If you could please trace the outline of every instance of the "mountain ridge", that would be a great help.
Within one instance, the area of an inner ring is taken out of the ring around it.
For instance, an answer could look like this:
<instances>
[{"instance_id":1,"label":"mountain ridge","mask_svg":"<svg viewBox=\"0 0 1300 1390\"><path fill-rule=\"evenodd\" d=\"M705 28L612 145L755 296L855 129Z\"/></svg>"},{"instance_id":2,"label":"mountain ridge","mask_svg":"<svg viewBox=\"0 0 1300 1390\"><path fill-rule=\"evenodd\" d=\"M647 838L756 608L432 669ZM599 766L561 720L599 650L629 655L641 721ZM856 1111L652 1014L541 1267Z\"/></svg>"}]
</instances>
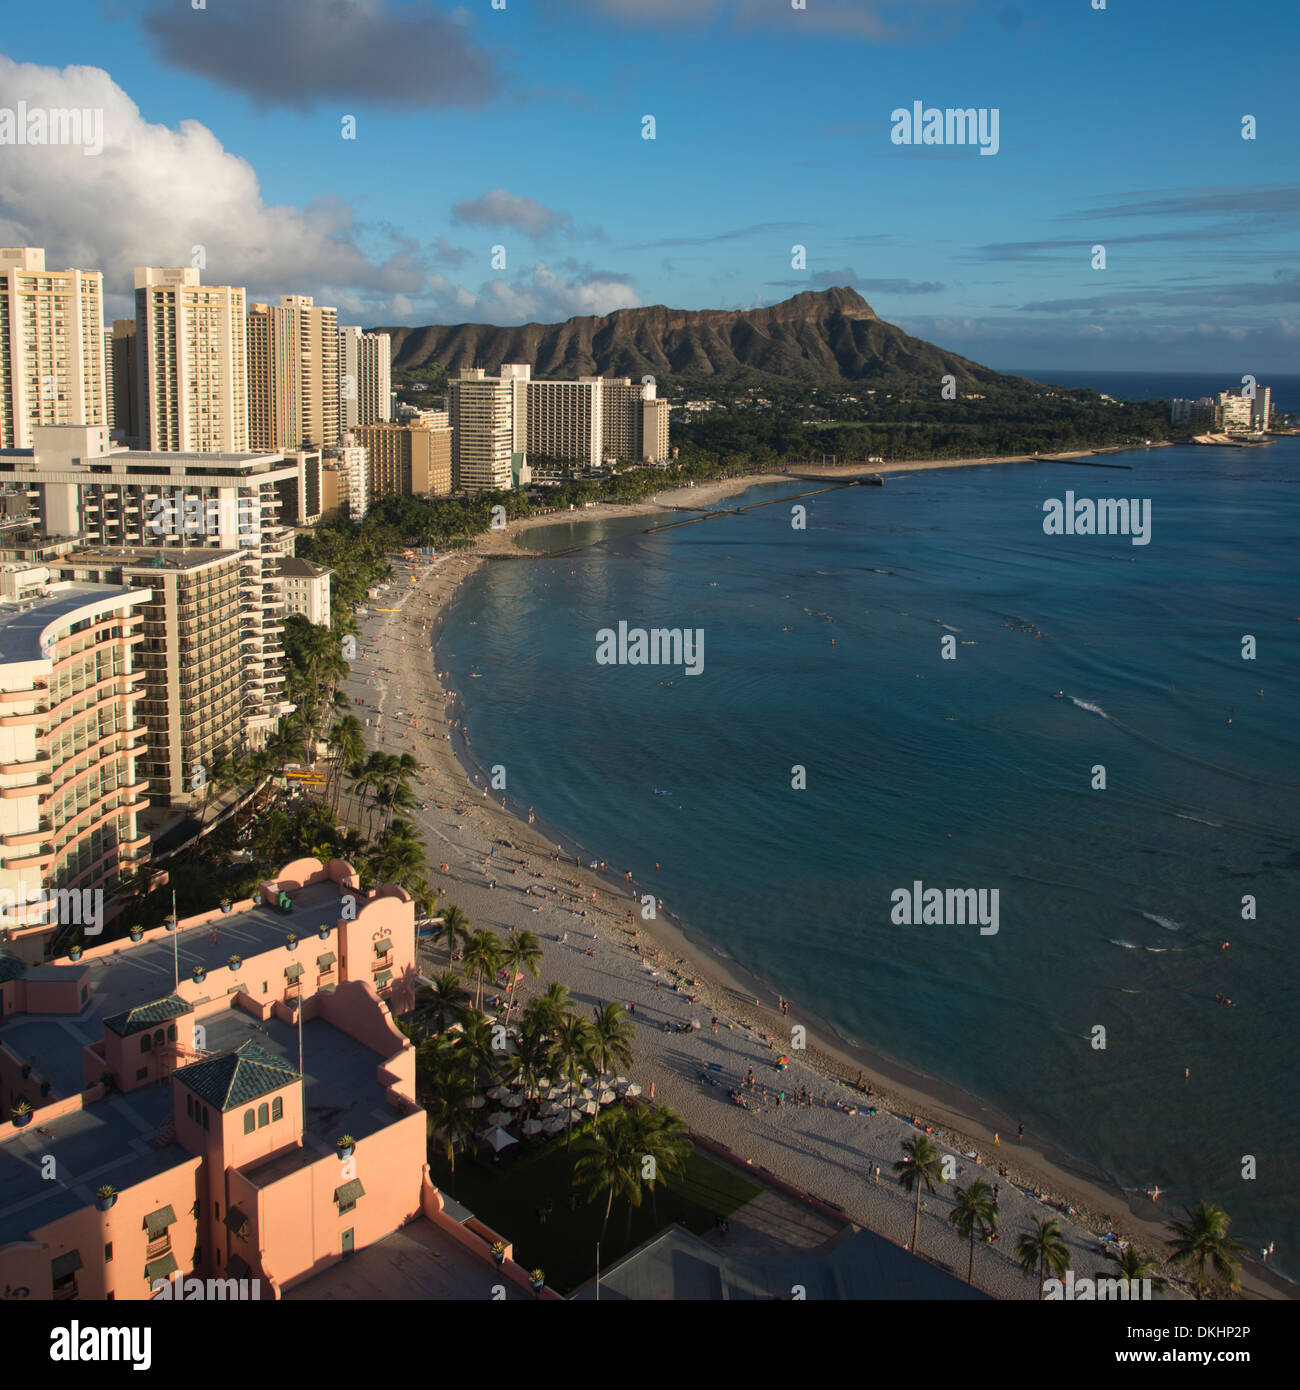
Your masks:
<instances>
[{"instance_id":1,"label":"mountain ridge","mask_svg":"<svg viewBox=\"0 0 1300 1390\"><path fill-rule=\"evenodd\" d=\"M394 369L422 367L433 360L450 372L480 365L493 374L505 362L530 363L535 377L567 379L588 375L640 378L649 374L661 382L755 385L788 381L827 386L850 383L936 386L940 376L952 374L961 388L1022 386L1026 379L999 373L884 322L854 289L846 286L802 292L770 306L736 310L681 310L662 305L618 309L602 316L577 316L556 324L532 323L511 327L477 324L378 327L370 330L391 335Z\"/></svg>"}]
</instances>

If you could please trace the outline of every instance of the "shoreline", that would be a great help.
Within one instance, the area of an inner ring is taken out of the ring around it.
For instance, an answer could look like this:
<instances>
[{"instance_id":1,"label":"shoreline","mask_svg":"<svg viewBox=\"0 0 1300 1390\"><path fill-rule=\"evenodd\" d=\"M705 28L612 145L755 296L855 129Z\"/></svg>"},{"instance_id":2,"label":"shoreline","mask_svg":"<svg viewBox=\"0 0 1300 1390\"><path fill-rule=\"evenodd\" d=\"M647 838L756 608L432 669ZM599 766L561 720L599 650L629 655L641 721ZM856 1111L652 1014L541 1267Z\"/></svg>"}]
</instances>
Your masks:
<instances>
[{"instance_id":1,"label":"shoreline","mask_svg":"<svg viewBox=\"0 0 1300 1390\"><path fill-rule=\"evenodd\" d=\"M1051 1210L1071 1237L1075 1269L1113 1268L1092 1254L1096 1233L1113 1228L1150 1251L1163 1247L1164 1227L1138 1215L1146 1203L1117 1189L1108 1176L1077 1157L1032 1139L1028 1144L994 1143L994 1131L1010 1136L1015 1124L977 1097L869 1045L849 1042L826 1020L790 1001L791 1013L783 1021L770 986L672 914L626 926L627 886L619 877L594 875L586 865L595 853L561 831L527 823L527 809L481 796L484 774L455 719L463 709L465 694L444 686L437 669L443 622L463 583L491 554L500 554L523 531L570 516L588 523L604 516L661 513L685 492L696 509L705 510L717 499L761 484L794 482L784 474L762 474L661 494L652 502L630 506L602 505L577 513L527 519L491 536L486 544L446 554L439 563L411 570L419 580L394 600L399 607L381 623L367 616L366 627L383 631L366 637L377 660L392 660L375 710L406 712L411 743L419 747L419 721L430 706L445 705L441 722L435 715L433 738L451 744L452 764L433 794L443 817L419 818L431 856L448 864L449 873L436 875L445 902L458 901L477 925L516 926L486 921L505 902L500 888L521 887L521 882L496 884L492 877L500 869L517 877L520 851L553 874L562 869L579 874L584 887L578 895L559 886L558 912L574 914L592 886L616 909L582 908L582 916L600 928L580 954L567 931L587 933L570 917L556 934L545 931L554 921L522 920L544 940L545 958L540 984L556 978L570 987L576 1000L609 997L608 977L622 977L613 997L630 998L629 984L645 985L650 952L675 961L693 983L671 989L693 1000L697 1017L711 1010L747 1049L756 1075L778 1045L775 1041L795 1021L808 1028L808 1051L791 1056L789 1087L810 1079L813 1090L842 1102L877 1107L870 1128L892 1130L855 1157L847 1190L836 1151L846 1149L841 1136L798 1134L807 1144L759 1144L748 1112L727 1104L721 1111L692 1102L713 1099L678 1056L644 1058L639 1012L635 1072L638 1080L656 1082L661 1100L678 1110L694 1132L745 1155L783 1180L844 1212L845 1218L901 1244L910 1239L911 1203L901 1202L886 1165L884 1187L866 1186L874 1155L879 1164L898 1156L898 1138L913 1131L905 1117L917 1114L956 1155L977 1154L978 1175L1003 1185L999 1270L976 1282L998 1297L1032 1297L1032 1286L1009 1260L1015 1229L1027 1229L1027 1212L1042 1213L1042 1204L1023 1191L1038 1186L1075 1210L1069 1219ZM964 1272L964 1250L949 1250L943 1220L951 1206L951 1182L923 1202L924 1251ZM830 1107L795 1109L786 1103L781 1128L803 1125L852 1131L855 1120ZM1242 1270L1245 1296L1294 1296L1285 1281L1248 1263ZM459 852L468 815L493 843L480 865ZM982 459L892 466L891 472L978 465L1004 460ZM553 863L556 844L581 857L582 867ZM854 1072L864 1072L877 1091L868 1098L852 1088ZM433 636L433 652L412 649L420 627L425 642ZM983 1247L975 1262L983 1275L994 1258ZM367 742L393 751L387 737L371 730ZM707 1025L689 1036L693 1044L710 1041ZM574 969L576 962L600 958L601 968ZM602 977L593 993L586 976L593 971ZM652 999L668 984L657 974ZM519 992L526 999L534 983L530 978ZM496 858L499 842L507 841L508 853ZM435 852L434 839L440 839L449 853ZM648 1032L655 1041L677 1035ZM762 1109L763 1120L784 1112ZM393 622L401 629L395 641L389 630ZM670 1054L685 1045L669 1043ZM742 1076L737 1065L728 1080ZM541 914L530 902L523 910ZM725 1123L744 1116L742 1125Z\"/></svg>"}]
</instances>

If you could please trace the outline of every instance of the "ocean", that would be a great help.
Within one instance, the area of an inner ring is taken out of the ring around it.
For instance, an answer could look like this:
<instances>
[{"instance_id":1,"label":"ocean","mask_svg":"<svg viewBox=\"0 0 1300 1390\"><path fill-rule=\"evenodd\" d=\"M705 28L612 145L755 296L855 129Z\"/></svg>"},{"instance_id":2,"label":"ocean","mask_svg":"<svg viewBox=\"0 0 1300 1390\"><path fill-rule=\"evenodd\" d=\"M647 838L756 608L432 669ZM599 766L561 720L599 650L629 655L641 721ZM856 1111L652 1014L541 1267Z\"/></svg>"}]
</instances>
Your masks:
<instances>
[{"instance_id":1,"label":"ocean","mask_svg":"<svg viewBox=\"0 0 1300 1390\"><path fill-rule=\"evenodd\" d=\"M1294 1060L1300 1051L1293 907L1300 878L1297 805L1300 788L1300 576L1295 545L1300 499L1300 437L1253 449L1173 447L1106 457L1133 470L1037 463L889 476L884 488L847 488L805 498L807 529L794 529L790 502L646 535L643 520L581 531L600 542L575 556L490 563L466 585L440 639L440 663L469 698L466 720L477 760L506 768L510 797L653 890L695 935L831 1023L843 1040L879 1049L967 1091L1025 1124L1029 1134L1089 1161L1134 1195L1158 1182L1165 1214L1205 1197L1229 1211L1235 1235L1254 1251L1276 1240L1279 1272L1300 1278L1300 1198L1289 1169L1300 1142ZM1150 499L1151 539L1044 534L1043 503L1075 497ZM620 625L702 630L703 668L597 663L598 631ZM895 923L892 903L914 885L998 892L998 929ZM796 483L752 490L727 506L805 491ZM529 544L571 544L573 527L530 532Z\"/></svg>"}]
</instances>

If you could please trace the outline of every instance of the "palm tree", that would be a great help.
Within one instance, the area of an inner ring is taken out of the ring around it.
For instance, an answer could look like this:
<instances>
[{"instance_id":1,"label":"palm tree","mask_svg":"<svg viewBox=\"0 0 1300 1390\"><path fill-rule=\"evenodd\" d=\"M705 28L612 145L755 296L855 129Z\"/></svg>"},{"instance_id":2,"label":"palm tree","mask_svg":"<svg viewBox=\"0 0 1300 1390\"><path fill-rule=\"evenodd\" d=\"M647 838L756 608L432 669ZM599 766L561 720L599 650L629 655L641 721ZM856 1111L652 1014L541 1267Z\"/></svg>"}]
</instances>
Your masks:
<instances>
[{"instance_id":1,"label":"palm tree","mask_svg":"<svg viewBox=\"0 0 1300 1390\"><path fill-rule=\"evenodd\" d=\"M552 982L543 994L530 1002L525 1011L526 1017L533 1019L543 1032L550 1036L555 1036L563 1022L572 1017L572 1006L568 999L569 989L559 982Z\"/></svg>"},{"instance_id":2,"label":"palm tree","mask_svg":"<svg viewBox=\"0 0 1300 1390\"><path fill-rule=\"evenodd\" d=\"M1222 1209L1212 1204L1200 1201L1195 1208L1185 1208L1188 1222L1170 1222L1169 1226L1174 1238L1169 1242L1171 1263L1193 1265L1196 1271L1195 1284L1197 1299L1203 1298L1205 1290L1205 1267L1208 1262L1234 1293L1240 1287L1239 1262L1245 1252L1244 1247L1227 1235L1230 1219Z\"/></svg>"},{"instance_id":3,"label":"palm tree","mask_svg":"<svg viewBox=\"0 0 1300 1390\"><path fill-rule=\"evenodd\" d=\"M457 941L465 941L469 934L469 918L458 906L451 904L442 910L440 922L436 923L437 929L436 936L440 939L445 939L449 956L454 953Z\"/></svg>"},{"instance_id":4,"label":"palm tree","mask_svg":"<svg viewBox=\"0 0 1300 1390\"><path fill-rule=\"evenodd\" d=\"M438 891L433 889L423 876L416 876L404 885L412 899L419 918L427 921L437 914Z\"/></svg>"},{"instance_id":5,"label":"palm tree","mask_svg":"<svg viewBox=\"0 0 1300 1390\"><path fill-rule=\"evenodd\" d=\"M629 1228L632 1208L640 1205L641 1191L642 1152L633 1121L625 1112L607 1112L583 1139L573 1168L573 1182L588 1203L595 1201L602 1193L607 1195L600 1240L604 1241L615 1196L626 1197L629 1203Z\"/></svg>"},{"instance_id":6,"label":"palm tree","mask_svg":"<svg viewBox=\"0 0 1300 1390\"><path fill-rule=\"evenodd\" d=\"M632 1059L631 1043L634 1036L634 1028L623 1006L616 1002L595 1007L591 1055L595 1070L602 1073L614 1071L621 1067L630 1067Z\"/></svg>"},{"instance_id":7,"label":"palm tree","mask_svg":"<svg viewBox=\"0 0 1300 1390\"><path fill-rule=\"evenodd\" d=\"M533 978L538 978L540 963L544 956L539 938L530 931L521 930L512 934L505 942L502 953L502 964L506 966L510 974L509 993L505 1021L509 1021L515 998L517 979L522 970L526 970Z\"/></svg>"},{"instance_id":8,"label":"palm tree","mask_svg":"<svg viewBox=\"0 0 1300 1390\"><path fill-rule=\"evenodd\" d=\"M419 1013L436 1021L436 1032L445 1032L450 1022L458 1021L464 1018L470 1002L468 993L462 986L462 978L453 971L447 970L433 977L432 983L417 991L416 1008Z\"/></svg>"},{"instance_id":9,"label":"palm tree","mask_svg":"<svg viewBox=\"0 0 1300 1390\"><path fill-rule=\"evenodd\" d=\"M464 964L467 971L473 968L475 979L475 993L474 1006L476 1011L481 1007L482 983L484 972L491 976L499 969L501 942L496 933L484 930L470 934L466 939L464 953Z\"/></svg>"},{"instance_id":10,"label":"palm tree","mask_svg":"<svg viewBox=\"0 0 1300 1390\"><path fill-rule=\"evenodd\" d=\"M556 1030L555 1055L561 1075L571 1084L568 1099L567 1144L572 1142L573 1088L579 1085L584 1071L590 1063L593 1032L591 1025L585 1020L571 1014L562 1018Z\"/></svg>"},{"instance_id":11,"label":"palm tree","mask_svg":"<svg viewBox=\"0 0 1300 1390\"><path fill-rule=\"evenodd\" d=\"M452 1183L454 1190L455 1147L474 1135L475 1114L472 1104L475 1092L472 1080L463 1071L450 1069L435 1079L425 1104L427 1133L430 1138L440 1137L445 1155L451 1167Z\"/></svg>"},{"instance_id":12,"label":"palm tree","mask_svg":"<svg viewBox=\"0 0 1300 1390\"><path fill-rule=\"evenodd\" d=\"M1158 1267L1155 1259L1131 1245L1121 1250L1117 1250L1109 1243L1104 1250L1104 1257L1118 1266L1119 1275L1130 1282L1130 1293L1132 1282L1150 1278L1152 1292L1163 1292L1167 1286L1167 1281L1151 1273Z\"/></svg>"},{"instance_id":13,"label":"palm tree","mask_svg":"<svg viewBox=\"0 0 1300 1390\"><path fill-rule=\"evenodd\" d=\"M1037 1271L1039 1286L1039 1300L1043 1298L1045 1281L1049 1268L1055 1277L1060 1277L1065 1271L1069 1262L1068 1248L1062 1238L1057 1221L1034 1217L1034 1232L1021 1234L1017 1239L1014 1252L1026 1277Z\"/></svg>"},{"instance_id":14,"label":"palm tree","mask_svg":"<svg viewBox=\"0 0 1300 1390\"><path fill-rule=\"evenodd\" d=\"M342 784L342 777L344 769L360 761L364 754L365 748L364 730L360 720L355 714L348 713L338 720L331 729L328 738L329 745L335 752L335 758L331 772L333 783L333 806L337 810Z\"/></svg>"},{"instance_id":15,"label":"palm tree","mask_svg":"<svg viewBox=\"0 0 1300 1390\"><path fill-rule=\"evenodd\" d=\"M898 1174L898 1180L907 1192L915 1192L914 1234L911 1249L916 1254L919 1231L919 1214L922 1185L928 1191L933 1192L936 1183L943 1183L940 1152L926 1136L919 1135L914 1139L903 1141L904 1158L893 1163L893 1171Z\"/></svg>"},{"instance_id":16,"label":"palm tree","mask_svg":"<svg viewBox=\"0 0 1300 1390\"><path fill-rule=\"evenodd\" d=\"M968 1274L968 1286L973 1280L973 1260L974 1238L977 1233L983 1238L993 1233L996 1228L998 1207L991 1188L983 1179L976 1179L969 1188L955 1188L956 1204L948 1220L969 1243Z\"/></svg>"},{"instance_id":17,"label":"palm tree","mask_svg":"<svg viewBox=\"0 0 1300 1390\"><path fill-rule=\"evenodd\" d=\"M660 1178L669 1179L684 1174L686 1164L693 1151L684 1121L669 1107L658 1108L640 1105L633 1113L633 1126L639 1151L644 1159L651 1158L650 1174L644 1178L650 1189L655 1218L657 1223L657 1185Z\"/></svg>"},{"instance_id":18,"label":"palm tree","mask_svg":"<svg viewBox=\"0 0 1300 1390\"><path fill-rule=\"evenodd\" d=\"M522 1118L527 1118L532 1106L532 1098L538 1091L540 1078L549 1075L554 1058L554 1043L542 1028L538 1026L535 1020L525 1019L516 1043L516 1052L508 1059L515 1076L525 1084L527 1097Z\"/></svg>"}]
</instances>

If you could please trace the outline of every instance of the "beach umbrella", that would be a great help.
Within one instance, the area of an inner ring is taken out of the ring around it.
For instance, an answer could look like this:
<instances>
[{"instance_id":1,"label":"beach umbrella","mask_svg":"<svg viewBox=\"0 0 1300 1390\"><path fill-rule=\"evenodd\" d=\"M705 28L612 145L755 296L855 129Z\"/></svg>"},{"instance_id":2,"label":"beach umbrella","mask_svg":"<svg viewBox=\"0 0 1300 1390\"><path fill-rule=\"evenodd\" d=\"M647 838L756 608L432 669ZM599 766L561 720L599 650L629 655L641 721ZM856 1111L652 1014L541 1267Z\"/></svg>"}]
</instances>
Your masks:
<instances>
[{"instance_id":1,"label":"beach umbrella","mask_svg":"<svg viewBox=\"0 0 1300 1390\"><path fill-rule=\"evenodd\" d=\"M493 1126L506 1126L512 1122L513 1116L503 1110L499 1110L488 1116L488 1123Z\"/></svg>"},{"instance_id":2,"label":"beach umbrella","mask_svg":"<svg viewBox=\"0 0 1300 1390\"><path fill-rule=\"evenodd\" d=\"M564 1107L558 1102L551 1101L542 1106L539 1113L545 1117L552 1117L563 1113Z\"/></svg>"},{"instance_id":3,"label":"beach umbrella","mask_svg":"<svg viewBox=\"0 0 1300 1390\"><path fill-rule=\"evenodd\" d=\"M546 1134L553 1135L562 1131L565 1127L565 1121L557 1117L547 1119L543 1123L542 1129Z\"/></svg>"},{"instance_id":4,"label":"beach umbrella","mask_svg":"<svg viewBox=\"0 0 1300 1390\"><path fill-rule=\"evenodd\" d=\"M607 1088L602 1090L596 1098L599 1106L606 1106L614 1102L616 1098L615 1092Z\"/></svg>"},{"instance_id":5,"label":"beach umbrella","mask_svg":"<svg viewBox=\"0 0 1300 1390\"><path fill-rule=\"evenodd\" d=\"M486 1091L486 1096L490 1099L500 1101L504 1095L508 1094L501 1086L495 1086Z\"/></svg>"},{"instance_id":6,"label":"beach umbrella","mask_svg":"<svg viewBox=\"0 0 1300 1390\"><path fill-rule=\"evenodd\" d=\"M514 1137L501 1128L497 1127L486 1132L482 1139L498 1154L505 1148L518 1142Z\"/></svg>"},{"instance_id":7,"label":"beach umbrella","mask_svg":"<svg viewBox=\"0 0 1300 1390\"><path fill-rule=\"evenodd\" d=\"M547 1092L547 1099L553 1102L560 1101L566 1098L568 1094L567 1088L559 1086L549 1088Z\"/></svg>"},{"instance_id":8,"label":"beach umbrella","mask_svg":"<svg viewBox=\"0 0 1300 1390\"><path fill-rule=\"evenodd\" d=\"M588 1099L574 1106L574 1113L589 1116L595 1115L598 1110L598 1105L594 1099Z\"/></svg>"},{"instance_id":9,"label":"beach umbrella","mask_svg":"<svg viewBox=\"0 0 1300 1390\"><path fill-rule=\"evenodd\" d=\"M623 1089L622 1094L628 1098L639 1096L643 1089L636 1083L630 1083Z\"/></svg>"},{"instance_id":10,"label":"beach umbrella","mask_svg":"<svg viewBox=\"0 0 1300 1390\"><path fill-rule=\"evenodd\" d=\"M614 1077L611 1083L612 1087L617 1090L626 1087L629 1083L629 1078L619 1075Z\"/></svg>"},{"instance_id":11,"label":"beach umbrella","mask_svg":"<svg viewBox=\"0 0 1300 1390\"><path fill-rule=\"evenodd\" d=\"M532 1137L542 1132L544 1128L543 1121L536 1119L529 1119L522 1124L521 1133L526 1137Z\"/></svg>"},{"instance_id":12,"label":"beach umbrella","mask_svg":"<svg viewBox=\"0 0 1300 1390\"><path fill-rule=\"evenodd\" d=\"M542 1088L548 1088L552 1085L551 1078L543 1076L538 1078L538 1085Z\"/></svg>"},{"instance_id":13,"label":"beach umbrella","mask_svg":"<svg viewBox=\"0 0 1300 1390\"><path fill-rule=\"evenodd\" d=\"M476 1110L484 1108L487 1102L484 1096L475 1094L470 1101L471 1108Z\"/></svg>"},{"instance_id":14,"label":"beach umbrella","mask_svg":"<svg viewBox=\"0 0 1300 1390\"><path fill-rule=\"evenodd\" d=\"M573 1098L575 1106L594 1099L593 1093L590 1089L583 1088L574 1091Z\"/></svg>"},{"instance_id":15,"label":"beach umbrella","mask_svg":"<svg viewBox=\"0 0 1300 1390\"><path fill-rule=\"evenodd\" d=\"M600 1076L599 1083L602 1088L608 1089L613 1087L618 1079L611 1073L607 1073Z\"/></svg>"},{"instance_id":16,"label":"beach umbrella","mask_svg":"<svg viewBox=\"0 0 1300 1390\"><path fill-rule=\"evenodd\" d=\"M520 1107L524 1104L524 1098L516 1094L507 1094L501 1098L501 1104L508 1109L516 1109Z\"/></svg>"}]
</instances>

